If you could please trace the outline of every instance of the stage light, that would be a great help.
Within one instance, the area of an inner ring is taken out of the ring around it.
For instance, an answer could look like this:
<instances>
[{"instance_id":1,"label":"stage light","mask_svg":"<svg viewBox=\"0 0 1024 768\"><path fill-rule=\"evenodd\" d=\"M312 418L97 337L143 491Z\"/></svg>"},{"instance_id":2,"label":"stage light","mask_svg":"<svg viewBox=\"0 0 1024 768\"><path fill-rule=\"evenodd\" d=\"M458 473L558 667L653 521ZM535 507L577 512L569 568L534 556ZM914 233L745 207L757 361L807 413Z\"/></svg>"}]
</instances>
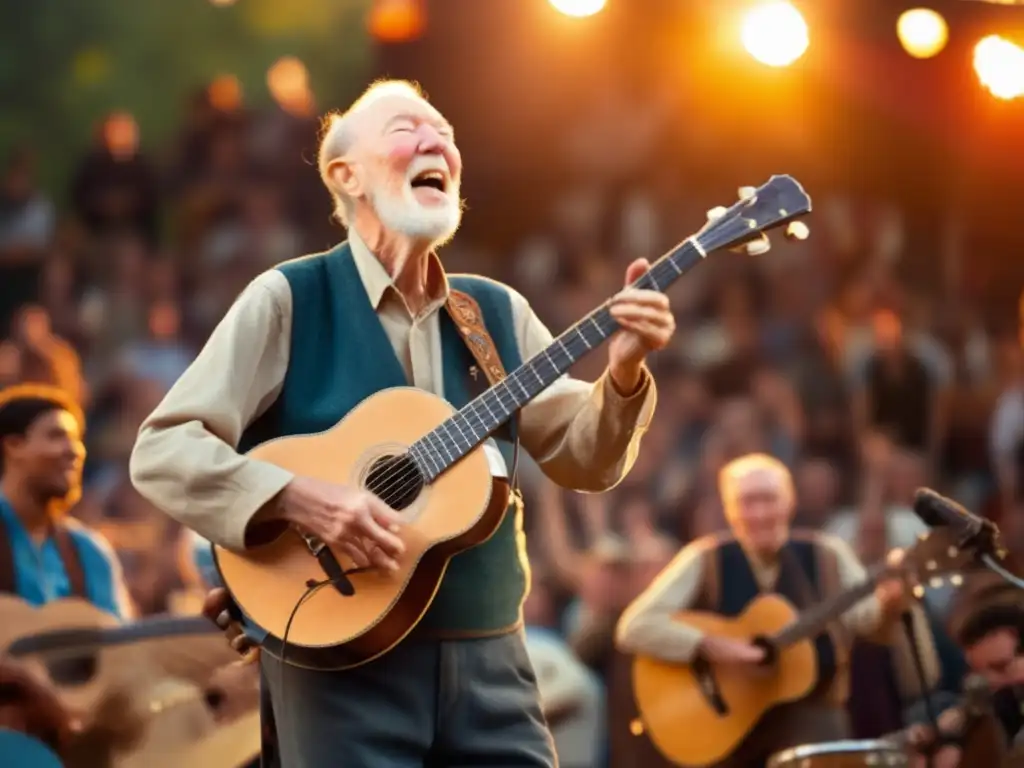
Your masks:
<instances>
[{"instance_id":1,"label":"stage light","mask_svg":"<svg viewBox=\"0 0 1024 768\"><path fill-rule=\"evenodd\" d=\"M934 10L923 8L918 8L905 11L900 16L897 23L897 35L905 51L913 57L920 59L932 58L943 50L948 40L948 26L944 18Z\"/></svg>"},{"instance_id":2,"label":"stage light","mask_svg":"<svg viewBox=\"0 0 1024 768\"><path fill-rule=\"evenodd\" d=\"M402 43L414 40L423 34L426 24L426 11L423 0L374 0L367 21L370 34L379 41L390 43Z\"/></svg>"},{"instance_id":3,"label":"stage light","mask_svg":"<svg viewBox=\"0 0 1024 768\"><path fill-rule=\"evenodd\" d=\"M809 34L807 24L798 10L790 2L770 2L755 8L748 12L742 24L741 39L746 50L752 57L764 64L775 67L783 67L792 64L804 54L809 44Z\"/></svg>"},{"instance_id":4,"label":"stage light","mask_svg":"<svg viewBox=\"0 0 1024 768\"><path fill-rule=\"evenodd\" d=\"M603 9L606 4L606 0L549 0L550 5L556 10L563 14L568 16L581 18L594 15Z\"/></svg>"},{"instance_id":5,"label":"stage light","mask_svg":"<svg viewBox=\"0 0 1024 768\"><path fill-rule=\"evenodd\" d=\"M998 98L1008 100L1024 96L1024 49L1010 41L997 35L990 35L979 41L975 47L973 61L975 71L982 85Z\"/></svg>"}]
</instances>

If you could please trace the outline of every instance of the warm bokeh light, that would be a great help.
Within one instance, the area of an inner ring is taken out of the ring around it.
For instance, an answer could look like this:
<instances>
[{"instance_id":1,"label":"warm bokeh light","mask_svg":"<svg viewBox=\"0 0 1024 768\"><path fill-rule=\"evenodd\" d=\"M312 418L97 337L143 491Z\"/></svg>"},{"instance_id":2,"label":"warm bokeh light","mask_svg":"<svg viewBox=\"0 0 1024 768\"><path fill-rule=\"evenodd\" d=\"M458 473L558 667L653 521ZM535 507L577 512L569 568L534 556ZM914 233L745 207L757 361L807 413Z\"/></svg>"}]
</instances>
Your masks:
<instances>
[{"instance_id":1,"label":"warm bokeh light","mask_svg":"<svg viewBox=\"0 0 1024 768\"><path fill-rule=\"evenodd\" d=\"M242 90L240 82L234 75L224 74L215 78L208 87L208 95L211 105L219 111L227 113L236 111L241 106L242 96Z\"/></svg>"},{"instance_id":2,"label":"warm bokeh light","mask_svg":"<svg viewBox=\"0 0 1024 768\"><path fill-rule=\"evenodd\" d=\"M606 6L606 0L548 0L551 6L564 15L581 18L591 16L601 11Z\"/></svg>"},{"instance_id":3,"label":"warm bokeh light","mask_svg":"<svg viewBox=\"0 0 1024 768\"><path fill-rule=\"evenodd\" d=\"M948 40L948 26L943 16L934 10L923 8L916 8L904 12L899 18L897 24L897 35L905 51L914 58L925 59L935 56L944 49Z\"/></svg>"},{"instance_id":4,"label":"warm bokeh light","mask_svg":"<svg viewBox=\"0 0 1024 768\"><path fill-rule=\"evenodd\" d=\"M228 6L234 4L237 0L210 0L211 4L217 6Z\"/></svg>"},{"instance_id":5,"label":"warm bokeh light","mask_svg":"<svg viewBox=\"0 0 1024 768\"><path fill-rule=\"evenodd\" d=\"M267 85L272 96L283 109L293 114L305 116L314 108L314 102L308 81L308 73L305 66L299 59L287 55L275 62L267 72Z\"/></svg>"},{"instance_id":6,"label":"warm bokeh light","mask_svg":"<svg viewBox=\"0 0 1024 768\"><path fill-rule=\"evenodd\" d=\"M139 144L139 128L133 115L123 111L118 111L109 115L104 122L102 128L102 140L110 154L117 159L124 161L132 158L138 150Z\"/></svg>"},{"instance_id":7,"label":"warm bokeh light","mask_svg":"<svg viewBox=\"0 0 1024 768\"><path fill-rule=\"evenodd\" d=\"M408 42L421 36L426 26L426 12L423 0L374 0L367 21L369 32L378 41L392 43Z\"/></svg>"},{"instance_id":8,"label":"warm bokeh light","mask_svg":"<svg viewBox=\"0 0 1024 768\"><path fill-rule=\"evenodd\" d=\"M802 15L790 2L771 2L759 6L748 12L742 24L741 39L745 49L754 58L764 64L775 67L789 66L803 55L809 46L809 33L807 25Z\"/></svg>"},{"instance_id":9,"label":"warm bokeh light","mask_svg":"<svg viewBox=\"0 0 1024 768\"><path fill-rule=\"evenodd\" d=\"M997 35L991 35L980 40L974 50L973 65L981 84L998 98L1007 100L1024 97L1024 49L1010 41Z\"/></svg>"}]
</instances>

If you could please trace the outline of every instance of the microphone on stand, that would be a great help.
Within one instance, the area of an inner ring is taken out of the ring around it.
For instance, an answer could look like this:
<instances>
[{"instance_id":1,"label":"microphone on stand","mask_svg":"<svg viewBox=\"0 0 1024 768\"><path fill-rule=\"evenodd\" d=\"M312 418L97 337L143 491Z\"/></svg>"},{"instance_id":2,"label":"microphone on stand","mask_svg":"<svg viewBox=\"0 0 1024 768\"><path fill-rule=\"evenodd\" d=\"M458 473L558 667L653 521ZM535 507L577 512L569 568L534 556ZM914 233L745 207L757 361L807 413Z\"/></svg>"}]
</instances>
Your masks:
<instances>
[{"instance_id":1,"label":"microphone on stand","mask_svg":"<svg viewBox=\"0 0 1024 768\"><path fill-rule=\"evenodd\" d=\"M960 547L973 549L981 562L989 569L1014 586L1024 590L1024 581L1004 568L999 562L1006 556L999 540L1000 533L996 524L969 511L958 503L928 488L920 488L915 494L913 509L916 515L929 527L951 527L961 535Z\"/></svg>"}]
</instances>

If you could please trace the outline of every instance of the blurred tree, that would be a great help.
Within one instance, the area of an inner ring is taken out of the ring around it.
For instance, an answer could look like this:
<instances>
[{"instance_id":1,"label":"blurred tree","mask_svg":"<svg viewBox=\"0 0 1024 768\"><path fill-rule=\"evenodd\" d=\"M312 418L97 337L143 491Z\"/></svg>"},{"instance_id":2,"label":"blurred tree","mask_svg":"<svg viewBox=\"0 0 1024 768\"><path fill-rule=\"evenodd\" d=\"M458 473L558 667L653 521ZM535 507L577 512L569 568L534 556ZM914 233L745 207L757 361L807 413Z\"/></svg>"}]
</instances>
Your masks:
<instances>
[{"instance_id":1,"label":"blurred tree","mask_svg":"<svg viewBox=\"0 0 1024 768\"><path fill-rule=\"evenodd\" d=\"M280 56L293 55L305 63L319 105L341 104L361 88L368 73L370 47L363 22L369 0L240 0L226 7L203 0L140 3L121 0L91 0L82 3L65 0L0 0L0 153L21 142L31 142L40 149L45 183L52 190L62 189L78 155L91 138L99 119L110 110L124 109L137 116L145 147L160 146L177 131L185 95L225 72L237 77L248 104L267 104L266 70Z\"/></svg>"}]
</instances>

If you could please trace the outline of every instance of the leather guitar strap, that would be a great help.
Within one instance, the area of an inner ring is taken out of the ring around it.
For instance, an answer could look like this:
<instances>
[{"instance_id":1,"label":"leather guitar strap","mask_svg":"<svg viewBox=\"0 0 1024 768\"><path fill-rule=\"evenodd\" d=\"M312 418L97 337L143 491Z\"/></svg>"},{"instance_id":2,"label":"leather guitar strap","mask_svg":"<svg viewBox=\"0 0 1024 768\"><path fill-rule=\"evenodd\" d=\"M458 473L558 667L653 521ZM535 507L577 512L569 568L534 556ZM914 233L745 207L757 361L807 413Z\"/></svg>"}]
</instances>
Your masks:
<instances>
[{"instance_id":1,"label":"leather guitar strap","mask_svg":"<svg viewBox=\"0 0 1024 768\"><path fill-rule=\"evenodd\" d=\"M17 594L16 575L14 564L13 552L6 524L0 521L0 593L13 595Z\"/></svg>"},{"instance_id":2,"label":"leather guitar strap","mask_svg":"<svg viewBox=\"0 0 1024 768\"><path fill-rule=\"evenodd\" d=\"M468 349L489 383L492 387L507 376L506 372L495 344L485 325L479 305L473 297L463 292L452 289L449 293L446 310L458 329Z\"/></svg>"},{"instance_id":3,"label":"leather guitar strap","mask_svg":"<svg viewBox=\"0 0 1024 768\"><path fill-rule=\"evenodd\" d=\"M87 598L84 572L78 550L67 527L60 522L55 522L52 531L52 535L67 576L69 583L71 596Z\"/></svg>"},{"instance_id":4,"label":"leather guitar strap","mask_svg":"<svg viewBox=\"0 0 1024 768\"><path fill-rule=\"evenodd\" d=\"M493 340L485 325L484 316L477 301L467 293L451 289L446 304L446 310L459 332L478 367L483 373L488 383L493 387L507 376L503 363ZM513 443L512 466L509 470L509 482L513 497L517 504L521 501L518 491L517 475L519 451L518 430L513 434L508 424L501 428L507 430L506 434ZM479 391L473 393L473 397L482 393L483 387L476 387ZM471 369L470 373L471 379L477 379Z\"/></svg>"},{"instance_id":5,"label":"leather guitar strap","mask_svg":"<svg viewBox=\"0 0 1024 768\"><path fill-rule=\"evenodd\" d=\"M84 573L78 551L66 526L58 522L53 525L52 535L68 579L71 595L83 598L87 597ZM5 525L0 522L0 593L17 594L16 574L13 553L9 535Z\"/></svg>"}]
</instances>

